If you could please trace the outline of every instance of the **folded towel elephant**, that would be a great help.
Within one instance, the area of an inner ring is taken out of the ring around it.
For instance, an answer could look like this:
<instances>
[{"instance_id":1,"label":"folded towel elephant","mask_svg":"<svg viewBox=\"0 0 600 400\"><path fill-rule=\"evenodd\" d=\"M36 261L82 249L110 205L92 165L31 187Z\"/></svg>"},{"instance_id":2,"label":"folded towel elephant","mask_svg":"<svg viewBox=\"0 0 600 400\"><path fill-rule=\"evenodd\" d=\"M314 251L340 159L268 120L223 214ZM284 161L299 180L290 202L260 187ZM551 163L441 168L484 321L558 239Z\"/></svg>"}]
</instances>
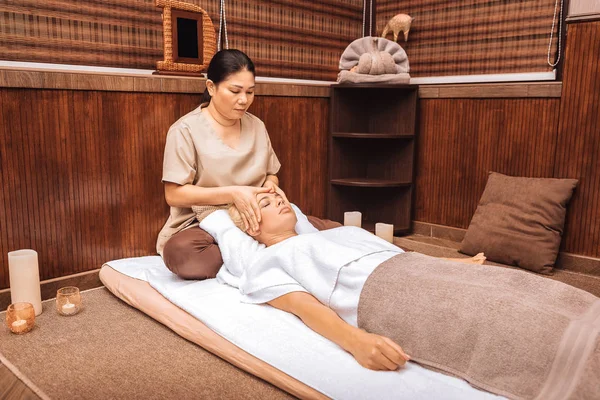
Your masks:
<instances>
[{"instance_id":1,"label":"folded towel elephant","mask_svg":"<svg viewBox=\"0 0 600 400\"><path fill-rule=\"evenodd\" d=\"M356 83L365 82L408 83L410 79L408 58L403 48L398 44L385 38L375 37L364 37L354 41L346 48L341 57L339 67L341 70L338 76L338 82L352 82Z\"/></svg>"}]
</instances>

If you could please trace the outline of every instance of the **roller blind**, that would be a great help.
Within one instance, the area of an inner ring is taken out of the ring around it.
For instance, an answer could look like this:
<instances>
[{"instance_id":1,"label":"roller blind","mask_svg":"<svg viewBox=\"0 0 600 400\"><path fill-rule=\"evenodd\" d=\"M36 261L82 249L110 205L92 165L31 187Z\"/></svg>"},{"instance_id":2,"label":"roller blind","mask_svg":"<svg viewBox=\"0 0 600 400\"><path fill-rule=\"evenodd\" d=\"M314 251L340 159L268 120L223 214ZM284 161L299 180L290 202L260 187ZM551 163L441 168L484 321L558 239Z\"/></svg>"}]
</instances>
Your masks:
<instances>
[{"instance_id":1,"label":"roller blind","mask_svg":"<svg viewBox=\"0 0 600 400\"><path fill-rule=\"evenodd\" d=\"M408 53L412 77L484 74L537 72L551 71L553 68L547 64L547 55L555 5L555 0L486 1L410 0L377 0L377 33L380 35L390 18L399 13L409 14L414 18L407 43L401 37L397 41ZM552 42L550 60L554 62L558 46L557 37L558 14Z\"/></svg>"},{"instance_id":2,"label":"roller blind","mask_svg":"<svg viewBox=\"0 0 600 400\"><path fill-rule=\"evenodd\" d=\"M2 60L149 69L154 69L157 61L163 59L163 44L161 10L154 5L154 0L0 0L0 56ZM259 76L310 79L335 80L339 58L348 43L360 36L362 20L362 0L264 0L258 1L226 0L226 9L229 47L244 50L255 62ZM207 10L217 30L219 25L219 1L184 0L189 3L197 4Z\"/></svg>"}]
</instances>

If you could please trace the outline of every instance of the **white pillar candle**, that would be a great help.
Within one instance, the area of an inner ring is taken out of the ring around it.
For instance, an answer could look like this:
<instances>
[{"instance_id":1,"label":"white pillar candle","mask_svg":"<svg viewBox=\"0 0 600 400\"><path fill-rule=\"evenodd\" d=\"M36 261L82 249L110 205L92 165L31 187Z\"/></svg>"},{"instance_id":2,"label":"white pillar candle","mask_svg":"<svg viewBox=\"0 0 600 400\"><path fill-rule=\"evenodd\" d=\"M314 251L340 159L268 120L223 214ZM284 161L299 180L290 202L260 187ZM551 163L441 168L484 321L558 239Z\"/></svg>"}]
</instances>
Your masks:
<instances>
[{"instance_id":1,"label":"white pillar candle","mask_svg":"<svg viewBox=\"0 0 600 400\"><path fill-rule=\"evenodd\" d=\"M36 251L29 249L19 250L8 253L9 275L9 279L12 303L25 302L31 303L34 308L36 316L40 315L42 311L40 282L39 278L38 255Z\"/></svg>"},{"instance_id":2,"label":"white pillar candle","mask_svg":"<svg viewBox=\"0 0 600 400\"><path fill-rule=\"evenodd\" d=\"M344 215L344 225L347 226L352 226L361 227L361 220L362 216L361 212L355 211L353 212L345 212Z\"/></svg>"},{"instance_id":3,"label":"white pillar candle","mask_svg":"<svg viewBox=\"0 0 600 400\"><path fill-rule=\"evenodd\" d=\"M376 222L375 229L375 234L379 237L391 243L393 243L393 232L394 234L393 224L377 223Z\"/></svg>"}]
</instances>

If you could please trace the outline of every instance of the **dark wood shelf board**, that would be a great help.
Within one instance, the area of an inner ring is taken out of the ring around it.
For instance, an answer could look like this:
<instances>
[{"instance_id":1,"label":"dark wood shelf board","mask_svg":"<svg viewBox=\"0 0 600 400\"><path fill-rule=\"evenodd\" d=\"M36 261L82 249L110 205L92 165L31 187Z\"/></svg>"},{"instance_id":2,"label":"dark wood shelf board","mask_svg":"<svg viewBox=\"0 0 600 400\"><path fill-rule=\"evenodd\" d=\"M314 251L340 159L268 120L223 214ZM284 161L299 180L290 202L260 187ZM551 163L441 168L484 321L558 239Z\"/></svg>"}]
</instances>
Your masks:
<instances>
[{"instance_id":1,"label":"dark wood shelf board","mask_svg":"<svg viewBox=\"0 0 600 400\"><path fill-rule=\"evenodd\" d=\"M409 187L413 184L410 182L406 182L394 180L384 179L378 179L356 178L347 178L343 179L331 179L330 181L332 185L348 186L359 187Z\"/></svg>"},{"instance_id":2,"label":"dark wood shelf board","mask_svg":"<svg viewBox=\"0 0 600 400\"><path fill-rule=\"evenodd\" d=\"M353 133L339 132L335 132L331 134L335 138L344 138L367 139L410 139L414 138L414 134L405 134L383 133Z\"/></svg>"}]
</instances>

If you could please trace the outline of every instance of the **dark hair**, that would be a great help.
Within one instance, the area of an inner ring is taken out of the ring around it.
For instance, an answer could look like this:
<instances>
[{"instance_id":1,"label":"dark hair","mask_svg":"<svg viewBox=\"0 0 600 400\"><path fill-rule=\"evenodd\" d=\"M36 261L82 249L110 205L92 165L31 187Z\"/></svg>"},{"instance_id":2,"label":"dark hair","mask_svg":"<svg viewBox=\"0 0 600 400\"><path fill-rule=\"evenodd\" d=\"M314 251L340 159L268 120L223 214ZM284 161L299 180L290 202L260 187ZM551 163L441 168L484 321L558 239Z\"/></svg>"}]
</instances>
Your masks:
<instances>
[{"instance_id":1,"label":"dark hair","mask_svg":"<svg viewBox=\"0 0 600 400\"><path fill-rule=\"evenodd\" d=\"M214 55L209 64L207 72L207 78L214 82L216 85L225 80L232 74L245 70L247 70L255 76L255 68L253 63L247 55L241 51L236 49L226 49L218 52ZM210 102L211 98L207 88L205 90L202 99L202 103Z\"/></svg>"}]
</instances>

